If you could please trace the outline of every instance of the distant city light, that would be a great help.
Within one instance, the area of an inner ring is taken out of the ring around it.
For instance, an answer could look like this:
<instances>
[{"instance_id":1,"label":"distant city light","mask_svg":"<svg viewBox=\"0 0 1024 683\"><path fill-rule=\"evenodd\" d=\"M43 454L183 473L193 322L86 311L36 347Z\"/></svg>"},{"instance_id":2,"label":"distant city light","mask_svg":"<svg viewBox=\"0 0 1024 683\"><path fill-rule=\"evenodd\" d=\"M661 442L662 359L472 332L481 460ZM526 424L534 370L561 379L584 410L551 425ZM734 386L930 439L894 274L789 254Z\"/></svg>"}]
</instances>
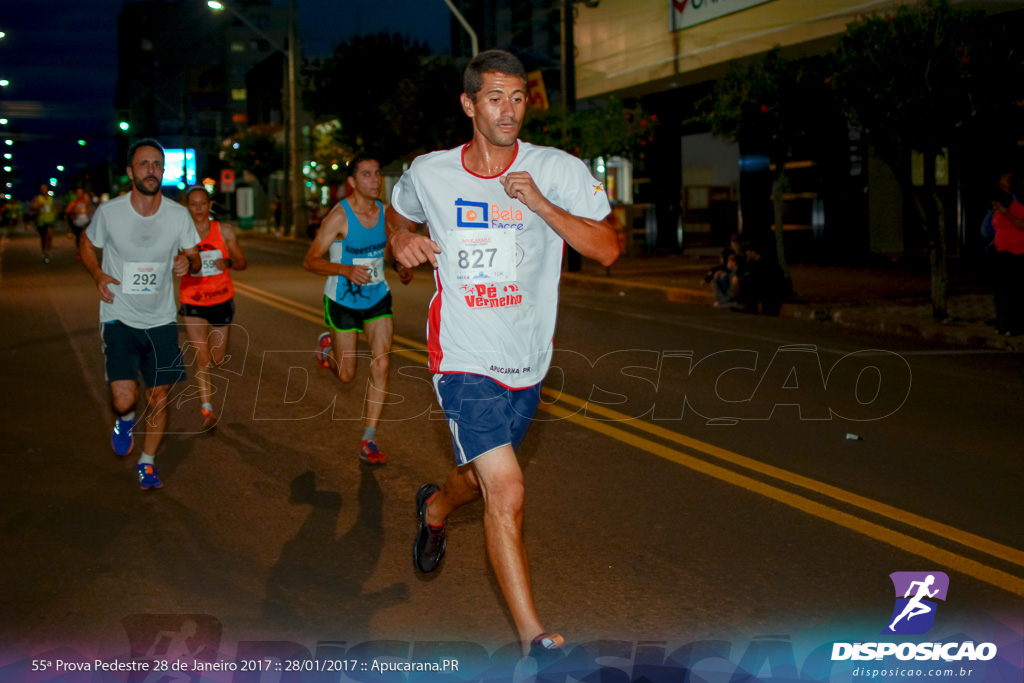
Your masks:
<instances>
[{"instance_id":1,"label":"distant city light","mask_svg":"<svg viewBox=\"0 0 1024 683\"><path fill-rule=\"evenodd\" d=\"M225 8L222 3L215 0L208 0L207 5L212 9L218 11L223 11Z\"/></svg>"},{"instance_id":2,"label":"distant city light","mask_svg":"<svg viewBox=\"0 0 1024 683\"><path fill-rule=\"evenodd\" d=\"M9 85L9 80L5 79L0 79L0 87L5 87Z\"/></svg>"},{"instance_id":3,"label":"distant city light","mask_svg":"<svg viewBox=\"0 0 1024 683\"><path fill-rule=\"evenodd\" d=\"M123 131L127 131L129 128L129 123L124 121L120 121L122 122L119 122L119 128Z\"/></svg>"},{"instance_id":4,"label":"distant city light","mask_svg":"<svg viewBox=\"0 0 1024 683\"><path fill-rule=\"evenodd\" d=\"M6 37L6 33L2 31L0 31L0 39Z\"/></svg>"},{"instance_id":5,"label":"distant city light","mask_svg":"<svg viewBox=\"0 0 1024 683\"><path fill-rule=\"evenodd\" d=\"M13 145L13 141L9 139L8 139L4 141L7 146L11 146Z\"/></svg>"},{"instance_id":6,"label":"distant city light","mask_svg":"<svg viewBox=\"0 0 1024 683\"><path fill-rule=\"evenodd\" d=\"M86 140L82 139L80 139L76 142L81 146L86 146Z\"/></svg>"},{"instance_id":7,"label":"distant city light","mask_svg":"<svg viewBox=\"0 0 1024 683\"><path fill-rule=\"evenodd\" d=\"M232 144L233 149L239 149L240 145L240 144L236 142Z\"/></svg>"},{"instance_id":8,"label":"distant city light","mask_svg":"<svg viewBox=\"0 0 1024 683\"><path fill-rule=\"evenodd\" d=\"M10 153L5 153L4 156L4 158L9 160L13 158L13 155Z\"/></svg>"},{"instance_id":9,"label":"distant city light","mask_svg":"<svg viewBox=\"0 0 1024 683\"><path fill-rule=\"evenodd\" d=\"M56 166L56 168L59 172L63 172L65 169L66 168L62 165L60 165Z\"/></svg>"},{"instance_id":10,"label":"distant city light","mask_svg":"<svg viewBox=\"0 0 1024 683\"><path fill-rule=\"evenodd\" d=\"M0 125L7 125L8 121L8 119L6 118L0 118Z\"/></svg>"},{"instance_id":11,"label":"distant city light","mask_svg":"<svg viewBox=\"0 0 1024 683\"><path fill-rule=\"evenodd\" d=\"M50 185L55 187L57 183L57 179L54 177L52 177L49 179Z\"/></svg>"},{"instance_id":12,"label":"distant city light","mask_svg":"<svg viewBox=\"0 0 1024 683\"><path fill-rule=\"evenodd\" d=\"M336 171L339 169L339 165L337 163L333 163L335 164L332 164L331 169Z\"/></svg>"},{"instance_id":13,"label":"distant city light","mask_svg":"<svg viewBox=\"0 0 1024 683\"><path fill-rule=\"evenodd\" d=\"M7 184L6 182L6 187L9 188L13 188L13 183L9 182Z\"/></svg>"},{"instance_id":14,"label":"distant city light","mask_svg":"<svg viewBox=\"0 0 1024 683\"><path fill-rule=\"evenodd\" d=\"M12 167L8 165L9 166L4 166L4 171L6 172L10 172L12 171Z\"/></svg>"}]
</instances>

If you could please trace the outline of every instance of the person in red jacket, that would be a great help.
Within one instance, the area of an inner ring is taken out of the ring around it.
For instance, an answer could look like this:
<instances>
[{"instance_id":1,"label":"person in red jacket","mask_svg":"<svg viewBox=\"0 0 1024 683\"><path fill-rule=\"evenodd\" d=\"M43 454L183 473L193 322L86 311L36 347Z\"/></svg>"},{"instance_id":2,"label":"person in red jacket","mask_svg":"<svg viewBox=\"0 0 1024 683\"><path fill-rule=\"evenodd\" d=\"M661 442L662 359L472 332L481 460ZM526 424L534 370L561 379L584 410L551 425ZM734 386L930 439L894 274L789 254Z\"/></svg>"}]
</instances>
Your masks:
<instances>
[{"instance_id":1,"label":"person in red jacket","mask_svg":"<svg viewBox=\"0 0 1024 683\"><path fill-rule=\"evenodd\" d=\"M204 431L211 428L218 422L212 403L213 387L205 376L205 369L223 363L228 347L229 329L234 313L234 289L229 270L244 270L248 264L243 251L231 227L210 219L211 198L204 186L191 186L186 193L187 206L201 240L198 246L202 264L200 273L183 275L180 286L180 314L184 319L190 344L196 348L198 365L197 382L202 401L201 410Z\"/></svg>"},{"instance_id":2,"label":"person in red jacket","mask_svg":"<svg viewBox=\"0 0 1024 683\"><path fill-rule=\"evenodd\" d=\"M992 196L992 226L994 230L994 238L996 271L1004 299L1002 318L997 328L1000 333L1014 336L1024 334L1024 206L1010 193L999 187Z\"/></svg>"}]
</instances>

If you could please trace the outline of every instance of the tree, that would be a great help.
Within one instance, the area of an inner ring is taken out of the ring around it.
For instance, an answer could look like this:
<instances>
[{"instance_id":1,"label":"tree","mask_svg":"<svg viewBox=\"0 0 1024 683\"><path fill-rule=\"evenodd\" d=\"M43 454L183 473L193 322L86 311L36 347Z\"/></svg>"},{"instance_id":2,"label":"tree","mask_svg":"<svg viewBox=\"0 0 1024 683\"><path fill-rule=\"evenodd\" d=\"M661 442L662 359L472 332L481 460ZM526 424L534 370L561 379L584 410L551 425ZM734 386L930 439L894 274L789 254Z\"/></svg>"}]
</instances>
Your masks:
<instances>
[{"instance_id":1,"label":"tree","mask_svg":"<svg viewBox=\"0 0 1024 683\"><path fill-rule=\"evenodd\" d=\"M915 5L902 5L888 14L869 17L850 25L835 50L835 73L832 83L851 120L861 126L868 142L895 174L906 200L910 202L928 236L931 271L931 293L934 318L941 320L947 317L948 264L946 211L935 183L935 175L926 164L923 186L917 191L911 177L911 152L920 152L927 162L957 147L977 110L977 102L993 99L990 94L977 91L971 62L972 54L987 42L975 40L981 13L951 7L946 0L923 0Z\"/></svg>"},{"instance_id":2,"label":"tree","mask_svg":"<svg viewBox=\"0 0 1024 683\"><path fill-rule=\"evenodd\" d=\"M236 171L247 170L254 174L265 188L270 175L276 171L283 169L286 161L283 147L276 143L271 133L254 128L250 128L231 137L228 145L223 154L223 159L228 167Z\"/></svg>"},{"instance_id":3,"label":"tree","mask_svg":"<svg viewBox=\"0 0 1024 683\"><path fill-rule=\"evenodd\" d=\"M305 71L304 100L308 111L319 121L338 121L339 125L329 133L337 148L373 151L383 165L401 158L410 158L420 153L453 146L462 140L468 130L458 99L461 89L461 74L451 60L433 55L423 45L411 44L398 35L359 36L337 46L330 57L310 64Z\"/></svg>"},{"instance_id":4,"label":"tree","mask_svg":"<svg viewBox=\"0 0 1024 683\"><path fill-rule=\"evenodd\" d=\"M825 58L817 57L789 60L782 57L781 48L777 46L757 60L746 64L733 61L726 76L717 82L714 91L697 103L698 113L693 120L709 125L713 134L726 138L743 146L753 146L766 152L774 169L772 181L776 258L790 288L790 275L785 254L783 228L784 196L789 187L785 168L795 148L809 139L825 136L825 129L832 118L828 115L831 99L826 85L828 70Z\"/></svg>"},{"instance_id":5,"label":"tree","mask_svg":"<svg viewBox=\"0 0 1024 683\"><path fill-rule=\"evenodd\" d=\"M642 159L646 150L653 141L654 130L657 126L657 117L649 114L638 104L629 108L619 98L611 98L581 103L578 109L564 116L559 107L554 107L544 112L529 112L521 134L524 139L536 144L556 147L582 158L594 158L600 156L622 156L636 161Z\"/></svg>"}]
</instances>

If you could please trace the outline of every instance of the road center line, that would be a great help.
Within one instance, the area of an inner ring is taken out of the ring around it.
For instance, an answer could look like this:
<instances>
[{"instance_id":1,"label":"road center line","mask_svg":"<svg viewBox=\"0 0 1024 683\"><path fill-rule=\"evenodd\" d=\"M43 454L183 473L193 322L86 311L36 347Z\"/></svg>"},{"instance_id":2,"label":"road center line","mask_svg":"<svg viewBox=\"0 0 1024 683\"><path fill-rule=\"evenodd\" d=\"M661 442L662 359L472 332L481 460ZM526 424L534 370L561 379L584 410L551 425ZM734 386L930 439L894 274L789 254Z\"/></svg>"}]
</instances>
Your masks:
<instances>
[{"instance_id":1,"label":"road center line","mask_svg":"<svg viewBox=\"0 0 1024 683\"><path fill-rule=\"evenodd\" d=\"M577 408L574 412L553 403L541 403L540 408L553 415L567 419L573 423L720 480L759 494L963 573L1024 597L1024 579L879 525L759 481L626 431L607 422L580 415L582 408L724 461L818 493L1024 567L1024 552L814 480L766 464L583 400L568 394L544 388L543 394ZM242 285L243 294L270 306L317 324L323 324L322 315L313 316L306 312L317 310L249 285ZM394 341L418 351L425 351L427 347L422 343L396 335ZM427 364L421 354L401 353L405 357Z\"/></svg>"}]
</instances>

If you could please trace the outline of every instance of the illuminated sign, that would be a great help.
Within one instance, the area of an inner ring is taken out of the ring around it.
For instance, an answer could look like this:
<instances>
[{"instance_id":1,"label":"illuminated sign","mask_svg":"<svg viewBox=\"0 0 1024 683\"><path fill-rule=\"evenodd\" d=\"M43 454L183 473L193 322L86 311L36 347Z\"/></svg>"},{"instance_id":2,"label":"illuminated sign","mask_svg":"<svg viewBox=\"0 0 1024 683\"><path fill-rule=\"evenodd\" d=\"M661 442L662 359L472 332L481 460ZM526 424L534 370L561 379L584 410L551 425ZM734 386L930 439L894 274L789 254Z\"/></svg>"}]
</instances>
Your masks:
<instances>
[{"instance_id":1,"label":"illuminated sign","mask_svg":"<svg viewBox=\"0 0 1024 683\"><path fill-rule=\"evenodd\" d=\"M196 153L194 149L165 149L164 170L162 186L175 186L181 189L196 184L197 175L196 170Z\"/></svg>"},{"instance_id":2,"label":"illuminated sign","mask_svg":"<svg viewBox=\"0 0 1024 683\"><path fill-rule=\"evenodd\" d=\"M669 0L669 28L670 32L684 29L763 4L772 0Z\"/></svg>"}]
</instances>

